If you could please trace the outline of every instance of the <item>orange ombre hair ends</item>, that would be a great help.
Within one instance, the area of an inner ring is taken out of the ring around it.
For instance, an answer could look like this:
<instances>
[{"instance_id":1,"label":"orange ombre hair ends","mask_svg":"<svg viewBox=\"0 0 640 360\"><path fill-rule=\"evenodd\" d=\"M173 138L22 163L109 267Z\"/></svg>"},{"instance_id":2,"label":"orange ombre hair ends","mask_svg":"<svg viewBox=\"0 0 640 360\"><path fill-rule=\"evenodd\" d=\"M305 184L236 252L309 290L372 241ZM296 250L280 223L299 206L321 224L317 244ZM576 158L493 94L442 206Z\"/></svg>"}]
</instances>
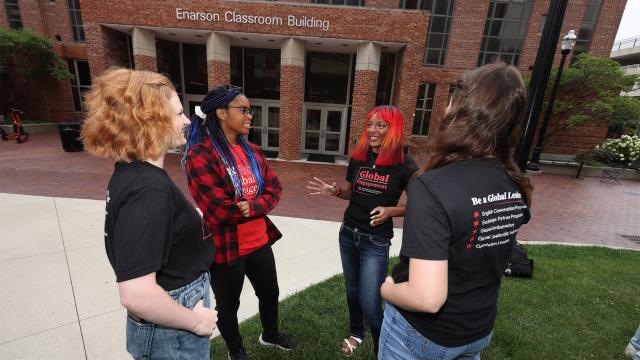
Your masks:
<instances>
[{"instance_id":1,"label":"orange ombre hair ends","mask_svg":"<svg viewBox=\"0 0 640 360\"><path fill-rule=\"evenodd\" d=\"M377 115L377 119L385 121L389 127L386 135L382 142L375 165L380 166L392 166L404 163L404 155L403 151L404 141L404 119L400 111L394 106L381 105L374 108L367 117L363 131L359 141L350 153L348 158L359 161L366 161L370 150L369 138L367 127L373 117Z\"/></svg>"}]
</instances>

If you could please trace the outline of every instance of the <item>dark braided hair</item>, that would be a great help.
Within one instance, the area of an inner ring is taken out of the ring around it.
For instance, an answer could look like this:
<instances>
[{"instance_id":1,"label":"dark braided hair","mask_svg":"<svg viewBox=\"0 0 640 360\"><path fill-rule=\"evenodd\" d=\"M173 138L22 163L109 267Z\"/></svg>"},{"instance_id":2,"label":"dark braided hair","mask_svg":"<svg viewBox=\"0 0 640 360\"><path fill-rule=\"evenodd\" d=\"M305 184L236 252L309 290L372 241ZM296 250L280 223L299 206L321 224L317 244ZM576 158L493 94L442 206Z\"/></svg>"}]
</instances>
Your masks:
<instances>
[{"instance_id":1,"label":"dark braided hair","mask_svg":"<svg viewBox=\"0 0 640 360\"><path fill-rule=\"evenodd\" d=\"M203 141L205 137L209 137L213 147L220 157L232 181L237 199L243 199L243 192L239 169L231 150L231 146L223 131L216 114L216 109L226 108L237 97L243 94L241 88L229 85L224 85L215 88L208 92L201 105L201 110L207 116L203 119L194 113L191 118L191 123L184 155L182 159L182 165L185 169L187 155L190 149ZM265 183L260 166L248 140L243 136L238 136L237 141L249 162L250 171L256 180L258 187L256 196L260 195L265 187Z\"/></svg>"}]
</instances>

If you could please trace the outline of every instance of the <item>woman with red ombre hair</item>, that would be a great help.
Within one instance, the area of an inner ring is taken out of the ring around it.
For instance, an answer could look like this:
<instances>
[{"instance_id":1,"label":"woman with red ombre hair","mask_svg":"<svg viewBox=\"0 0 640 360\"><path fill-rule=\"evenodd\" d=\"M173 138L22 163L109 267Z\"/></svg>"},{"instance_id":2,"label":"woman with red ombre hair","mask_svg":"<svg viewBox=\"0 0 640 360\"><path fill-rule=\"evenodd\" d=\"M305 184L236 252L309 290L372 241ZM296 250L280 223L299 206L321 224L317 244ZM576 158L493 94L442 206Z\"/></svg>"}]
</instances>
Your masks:
<instances>
[{"instance_id":1,"label":"woman with red ombre hair","mask_svg":"<svg viewBox=\"0 0 640 360\"><path fill-rule=\"evenodd\" d=\"M339 234L340 251L345 283L350 322L350 336L342 341L341 352L346 356L351 356L363 340L365 333L365 320L369 325L374 343L374 350L377 355L378 343L383 317L380 287L387 275L390 242L393 235L393 217L404 216L405 208L397 203L417 168L415 161L403 153L404 141L404 123L403 116L397 108L392 106L377 106L368 115L365 128L359 141L349 156L349 162L346 178L348 186L338 186L335 182L328 184L316 177L306 186L316 194L335 196L349 202Z\"/></svg>"}]
</instances>

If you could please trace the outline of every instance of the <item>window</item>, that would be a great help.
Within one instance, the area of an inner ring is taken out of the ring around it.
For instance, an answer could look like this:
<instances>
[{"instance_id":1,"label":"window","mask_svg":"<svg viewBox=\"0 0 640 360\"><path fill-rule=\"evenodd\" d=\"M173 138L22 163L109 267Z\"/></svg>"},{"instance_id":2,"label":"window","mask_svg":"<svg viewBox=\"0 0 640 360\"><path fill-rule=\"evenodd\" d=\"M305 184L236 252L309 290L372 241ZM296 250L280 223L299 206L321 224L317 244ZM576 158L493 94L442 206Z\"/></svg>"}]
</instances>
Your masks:
<instances>
[{"instance_id":1,"label":"window","mask_svg":"<svg viewBox=\"0 0 640 360\"><path fill-rule=\"evenodd\" d=\"M185 94L198 94L205 95L208 90L208 83L206 49L206 45L194 44L190 44L182 43L183 66L184 78Z\"/></svg>"},{"instance_id":2,"label":"window","mask_svg":"<svg viewBox=\"0 0 640 360\"><path fill-rule=\"evenodd\" d=\"M305 102L347 104L347 90L349 86L349 81L351 58L350 54L336 54L328 53L306 52L305 81Z\"/></svg>"},{"instance_id":3,"label":"window","mask_svg":"<svg viewBox=\"0 0 640 360\"><path fill-rule=\"evenodd\" d=\"M544 14L541 19L538 30L538 35L541 35L543 33L545 25L546 25L546 20L547 16L548 15Z\"/></svg>"},{"instance_id":4,"label":"window","mask_svg":"<svg viewBox=\"0 0 640 360\"><path fill-rule=\"evenodd\" d=\"M11 29L21 29L22 25L21 16L19 7L18 0L6 0L5 5L7 17L8 22Z\"/></svg>"},{"instance_id":5,"label":"window","mask_svg":"<svg viewBox=\"0 0 640 360\"><path fill-rule=\"evenodd\" d=\"M68 0L69 13L71 25L72 34L74 42L85 42L85 36L82 18L80 8L80 0Z\"/></svg>"},{"instance_id":6,"label":"window","mask_svg":"<svg viewBox=\"0 0 640 360\"><path fill-rule=\"evenodd\" d=\"M593 34L600 11L602 0L589 0L579 29L575 46L573 52L571 63L575 61L578 55L589 50Z\"/></svg>"},{"instance_id":7,"label":"window","mask_svg":"<svg viewBox=\"0 0 640 360\"><path fill-rule=\"evenodd\" d=\"M318 4L337 5L358 6L364 6L364 0L312 0L312 3Z\"/></svg>"},{"instance_id":8,"label":"window","mask_svg":"<svg viewBox=\"0 0 640 360\"><path fill-rule=\"evenodd\" d=\"M477 64L482 65L490 62L498 58L510 64L517 65L519 60L521 50L527 30L530 15L531 5L531 0L491 0L489 6L480 52Z\"/></svg>"},{"instance_id":9,"label":"window","mask_svg":"<svg viewBox=\"0 0 640 360\"><path fill-rule=\"evenodd\" d=\"M85 111L84 100L84 95L91 89L91 80L88 61L84 60L68 60L68 66L71 73L74 74L74 79L71 80L71 86L74 105L74 110L80 112Z\"/></svg>"},{"instance_id":10,"label":"window","mask_svg":"<svg viewBox=\"0 0 640 360\"><path fill-rule=\"evenodd\" d=\"M280 100L280 63L281 55L280 50L276 49L230 47L230 79L232 85L243 87L245 95L252 99L261 99ZM259 116L255 114L254 119Z\"/></svg>"},{"instance_id":11,"label":"window","mask_svg":"<svg viewBox=\"0 0 640 360\"><path fill-rule=\"evenodd\" d=\"M172 82L178 94L182 94L182 84L180 64L180 47L179 43L165 40L157 39L156 42L156 56L158 72L167 76Z\"/></svg>"},{"instance_id":12,"label":"window","mask_svg":"<svg viewBox=\"0 0 640 360\"><path fill-rule=\"evenodd\" d=\"M244 91L248 98L270 99L279 100L280 96L280 67L281 51L278 49L267 49L245 48L243 60L244 70Z\"/></svg>"},{"instance_id":13,"label":"window","mask_svg":"<svg viewBox=\"0 0 640 360\"><path fill-rule=\"evenodd\" d=\"M231 84L236 86L243 87L243 48L239 47L230 47L230 78Z\"/></svg>"},{"instance_id":14,"label":"window","mask_svg":"<svg viewBox=\"0 0 640 360\"><path fill-rule=\"evenodd\" d=\"M425 54L424 61L425 65L443 66L444 62L454 5L454 0L400 0L400 8L407 9L416 9L430 11L431 15Z\"/></svg>"},{"instance_id":15,"label":"window","mask_svg":"<svg viewBox=\"0 0 640 360\"><path fill-rule=\"evenodd\" d=\"M433 107L436 84L430 83L421 83L419 89L413 126L412 135L421 136L427 136L429 131Z\"/></svg>"},{"instance_id":16,"label":"window","mask_svg":"<svg viewBox=\"0 0 640 360\"><path fill-rule=\"evenodd\" d=\"M382 53L378 78L376 97L375 105L390 105L393 88L393 82L395 71L396 54L390 53Z\"/></svg>"},{"instance_id":17,"label":"window","mask_svg":"<svg viewBox=\"0 0 640 360\"><path fill-rule=\"evenodd\" d=\"M455 84L451 84L449 85L448 94L447 103L449 103L453 94L457 87Z\"/></svg>"}]
</instances>

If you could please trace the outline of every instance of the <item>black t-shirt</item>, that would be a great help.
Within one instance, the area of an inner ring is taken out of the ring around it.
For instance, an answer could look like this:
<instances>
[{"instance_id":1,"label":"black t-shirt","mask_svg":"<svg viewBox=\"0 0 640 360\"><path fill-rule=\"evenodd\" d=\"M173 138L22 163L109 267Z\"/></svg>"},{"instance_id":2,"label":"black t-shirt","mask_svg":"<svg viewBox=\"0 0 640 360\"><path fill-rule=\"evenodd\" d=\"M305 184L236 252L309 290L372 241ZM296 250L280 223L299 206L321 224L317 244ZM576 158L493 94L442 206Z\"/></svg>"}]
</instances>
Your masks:
<instances>
[{"instance_id":1,"label":"black t-shirt","mask_svg":"<svg viewBox=\"0 0 640 360\"><path fill-rule=\"evenodd\" d=\"M344 215L344 221L347 226L353 227L372 234L393 238L393 222L391 218L384 223L371 227L370 223L371 211L377 206L392 207L397 206L398 202L410 179L417 169L417 165L413 159L406 155L402 164L391 166L375 166L376 153L370 152L367 161L363 162L350 159L348 166L346 180L351 183L351 195L348 206Z\"/></svg>"},{"instance_id":2,"label":"black t-shirt","mask_svg":"<svg viewBox=\"0 0 640 360\"><path fill-rule=\"evenodd\" d=\"M209 269L214 257L214 246L209 229L163 169L146 162L135 161L131 163L117 162L108 186L106 204L105 233L105 246L109 260L119 282L141 277L156 271L156 281L165 290L172 290L188 284Z\"/></svg>"},{"instance_id":3,"label":"black t-shirt","mask_svg":"<svg viewBox=\"0 0 640 360\"><path fill-rule=\"evenodd\" d=\"M409 185L400 261L392 271L395 282L407 282L409 258L429 260L448 260L448 293L446 301L438 313L433 314L412 312L400 309L401 313L416 330L429 339L443 346L461 346L477 340L489 334L493 327L500 284L519 227L530 219L529 211L522 199L519 188L511 179L501 163L493 159L474 159L455 162L417 176Z\"/></svg>"}]
</instances>

